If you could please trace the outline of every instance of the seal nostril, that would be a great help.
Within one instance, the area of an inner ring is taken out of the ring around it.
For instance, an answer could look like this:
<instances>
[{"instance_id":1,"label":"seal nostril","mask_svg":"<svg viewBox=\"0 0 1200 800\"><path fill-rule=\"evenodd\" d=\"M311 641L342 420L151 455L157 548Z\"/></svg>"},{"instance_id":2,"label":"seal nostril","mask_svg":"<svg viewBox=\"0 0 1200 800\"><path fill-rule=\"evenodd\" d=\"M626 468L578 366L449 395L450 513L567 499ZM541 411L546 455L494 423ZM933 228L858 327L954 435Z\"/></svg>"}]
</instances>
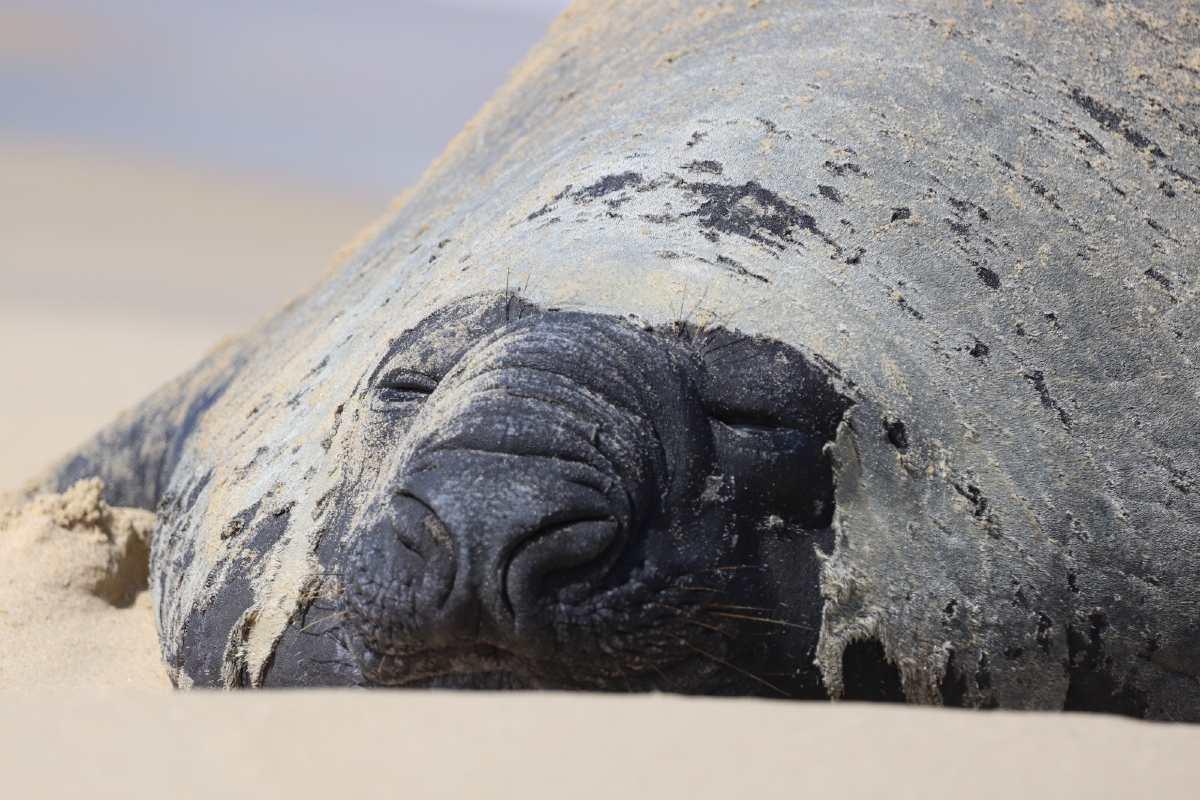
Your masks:
<instances>
[{"instance_id":1,"label":"seal nostril","mask_svg":"<svg viewBox=\"0 0 1200 800\"><path fill-rule=\"evenodd\" d=\"M398 490L394 495L393 508L406 505L410 508L419 507L422 513L419 532L435 545L448 553L453 554L453 540L447 526L430 506L420 498L406 490Z\"/></svg>"},{"instance_id":2,"label":"seal nostril","mask_svg":"<svg viewBox=\"0 0 1200 800\"><path fill-rule=\"evenodd\" d=\"M388 519L395 534L405 548L411 551L425 561L444 555L453 555L453 540L447 527L429 505L418 497L404 490L400 490L394 494Z\"/></svg>"},{"instance_id":3,"label":"seal nostril","mask_svg":"<svg viewBox=\"0 0 1200 800\"><path fill-rule=\"evenodd\" d=\"M589 519L577 519L544 527L520 543L502 565L499 580L502 602L513 620L536 607L540 601L572 585L600 579L612 564L619 550L620 528L611 517L597 517Z\"/></svg>"},{"instance_id":4,"label":"seal nostril","mask_svg":"<svg viewBox=\"0 0 1200 800\"><path fill-rule=\"evenodd\" d=\"M358 539L353 558L353 578L347 584L345 597L350 623L371 647L386 647L411 639L430 627L432 619L439 615L453 593L456 577L456 554L449 544L451 537L444 523L421 498L402 491L393 495L385 506L375 508Z\"/></svg>"},{"instance_id":5,"label":"seal nostril","mask_svg":"<svg viewBox=\"0 0 1200 800\"><path fill-rule=\"evenodd\" d=\"M456 555L453 545L453 539L446 525L428 503L406 490L398 490L392 499L392 528L401 545L419 557L422 563L419 569L421 593L424 597L420 605L427 605L432 608L443 608L453 592L456 579Z\"/></svg>"}]
</instances>

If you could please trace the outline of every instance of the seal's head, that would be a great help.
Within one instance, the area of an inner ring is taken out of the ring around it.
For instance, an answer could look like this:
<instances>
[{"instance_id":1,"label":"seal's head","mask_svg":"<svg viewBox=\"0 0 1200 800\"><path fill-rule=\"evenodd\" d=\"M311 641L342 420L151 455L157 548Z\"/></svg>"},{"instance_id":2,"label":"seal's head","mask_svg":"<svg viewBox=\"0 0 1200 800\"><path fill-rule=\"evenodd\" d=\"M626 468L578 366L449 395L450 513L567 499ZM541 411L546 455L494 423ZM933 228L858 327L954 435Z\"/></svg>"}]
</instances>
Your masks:
<instances>
[{"instance_id":1,"label":"seal's head","mask_svg":"<svg viewBox=\"0 0 1200 800\"><path fill-rule=\"evenodd\" d=\"M811 667L820 607L816 586L817 546L828 547L833 497L830 464L824 450L848 404L819 369L795 349L767 339L681 323L662 329L606 315L540 310L512 296L472 298L442 309L397 339L359 391L358 440L363 468L346 478L340 540L347 543L340 569L347 645L367 684L477 688L567 688L819 696L820 687Z\"/></svg>"}]
</instances>

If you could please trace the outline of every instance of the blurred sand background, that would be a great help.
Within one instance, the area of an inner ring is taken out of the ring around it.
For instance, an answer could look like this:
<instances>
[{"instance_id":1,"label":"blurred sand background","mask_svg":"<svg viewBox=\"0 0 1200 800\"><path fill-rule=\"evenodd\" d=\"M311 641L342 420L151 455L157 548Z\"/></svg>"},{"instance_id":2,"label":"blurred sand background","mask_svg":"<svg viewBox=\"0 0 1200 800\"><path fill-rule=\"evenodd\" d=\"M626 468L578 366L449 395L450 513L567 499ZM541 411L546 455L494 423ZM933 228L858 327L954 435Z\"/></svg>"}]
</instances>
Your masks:
<instances>
[{"instance_id":1,"label":"blurred sand background","mask_svg":"<svg viewBox=\"0 0 1200 800\"><path fill-rule=\"evenodd\" d=\"M558 10L557 0L462 0L456 3L160 3L47 0L22 5L0 0L0 417L0 488L13 487L192 362L221 338L244 329L317 279L343 244L386 207L481 104ZM313 795L502 797L517 796L801 797L816 792L844 797L1195 797L1200 791L1200 730L1086 716L989 714L896 708L624 697L327 693L171 695L160 667L147 594L130 592L149 516L105 509L89 487L19 510L0 502L0 778L15 797L296 797Z\"/></svg>"},{"instance_id":2,"label":"blurred sand background","mask_svg":"<svg viewBox=\"0 0 1200 800\"><path fill-rule=\"evenodd\" d=\"M243 330L314 282L340 248L417 176L499 85L519 58L540 36L566 0L407 0L397 3L358 0L334 5L316 0L215 0L201 4L170 0L0 0L0 355L7 370L0 404L0 486L13 485L193 362L220 338Z\"/></svg>"}]
</instances>

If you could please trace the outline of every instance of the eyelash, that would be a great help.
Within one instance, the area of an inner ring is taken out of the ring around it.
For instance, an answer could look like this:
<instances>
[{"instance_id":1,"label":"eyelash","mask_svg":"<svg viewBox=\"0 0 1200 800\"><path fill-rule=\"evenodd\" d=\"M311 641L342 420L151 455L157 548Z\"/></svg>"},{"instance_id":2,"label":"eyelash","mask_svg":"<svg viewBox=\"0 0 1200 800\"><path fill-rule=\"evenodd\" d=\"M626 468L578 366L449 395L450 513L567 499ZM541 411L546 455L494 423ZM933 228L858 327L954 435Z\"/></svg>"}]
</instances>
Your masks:
<instances>
[{"instance_id":1,"label":"eyelash","mask_svg":"<svg viewBox=\"0 0 1200 800\"><path fill-rule=\"evenodd\" d=\"M385 375L374 389L372 403L375 410L393 410L397 407L416 402L422 402L437 388L437 381L429 376L405 369L397 369Z\"/></svg>"}]
</instances>

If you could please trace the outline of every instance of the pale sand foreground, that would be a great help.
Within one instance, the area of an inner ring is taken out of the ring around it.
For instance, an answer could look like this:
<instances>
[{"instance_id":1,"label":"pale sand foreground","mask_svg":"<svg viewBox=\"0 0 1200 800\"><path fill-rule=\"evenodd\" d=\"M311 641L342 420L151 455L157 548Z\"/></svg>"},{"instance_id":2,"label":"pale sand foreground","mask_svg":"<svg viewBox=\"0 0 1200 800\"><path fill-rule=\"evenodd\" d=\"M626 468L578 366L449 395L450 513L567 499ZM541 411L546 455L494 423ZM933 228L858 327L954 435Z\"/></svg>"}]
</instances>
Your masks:
<instances>
[{"instance_id":1,"label":"pale sand foreground","mask_svg":"<svg viewBox=\"0 0 1200 800\"><path fill-rule=\"evenodd\" d=\"M7 785L21 787L16 796L188 798L510 798L547 797L575 800L635 798L790 798L887 798L897 800L933 798L1193 798L1200 773L1195 763L1196 738L1180 728L1068 716L979 715L966 712L617 696L395 694L355 692L177 697L122 695L23 698L6 701L5 722L0 725L0 759Z\"/></svg>"},{"instance_id":2,"label":"pale sand foreground","mask_svg":"<svg viewBox=\"0 0 1200 800\"><path fill-rule=\"evenodd\" d=\"M1090 716L991 714L901 708L594 696L306 693L171 696L165 689L146 592L130 596L149 519L144 513L106 509L84 484L66 497L46 498L17 511L0 499L0 760L6 796L172 797L445 796L678 797L804 797L815 792L834 797L1195 797L1200 791L1200 729ZM339 242L372 216L370 206L232 184L160 168L139 168L52 152L0 150L0 334L6 391L0 392L0 486L13 486L190 362L221 336L233 332L311 283Z\"/></svg>"}]
</instances>

